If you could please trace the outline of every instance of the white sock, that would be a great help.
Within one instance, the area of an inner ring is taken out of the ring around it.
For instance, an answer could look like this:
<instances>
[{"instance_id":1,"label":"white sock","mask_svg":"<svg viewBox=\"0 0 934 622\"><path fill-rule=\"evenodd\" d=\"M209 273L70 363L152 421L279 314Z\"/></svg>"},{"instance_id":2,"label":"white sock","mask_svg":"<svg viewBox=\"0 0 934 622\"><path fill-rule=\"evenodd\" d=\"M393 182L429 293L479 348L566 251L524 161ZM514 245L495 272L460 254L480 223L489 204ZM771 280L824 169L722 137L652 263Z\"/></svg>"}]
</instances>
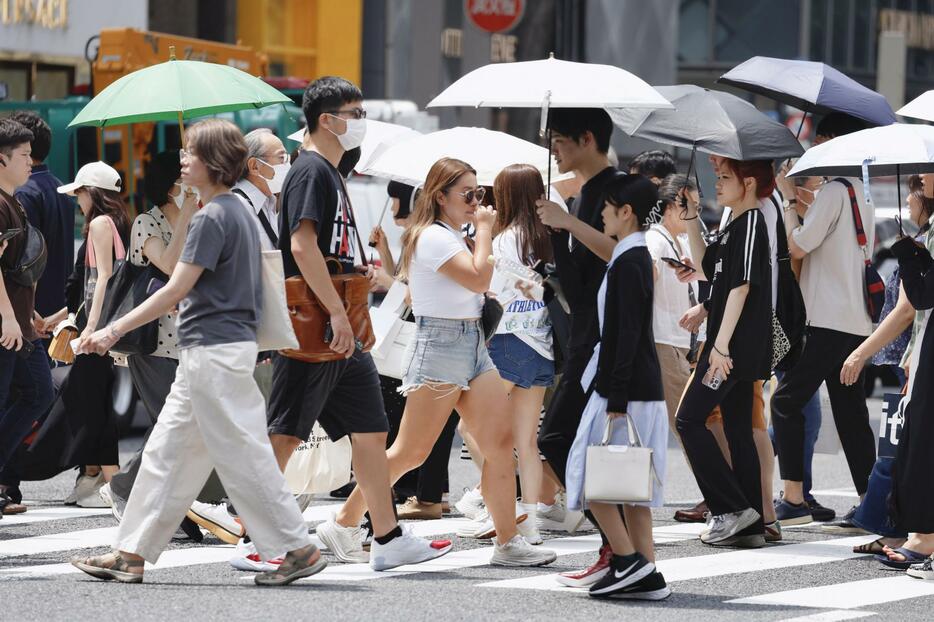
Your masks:
<instances>
[{"instance_id":1,"label":"white sock","mask_svg":"<svg viewBox=\"0 0 934 622\"><path fill-rule=\"evenodd\" d=\"M537 511L543 513L547 512L552 509L555 505L548 505L541 502L537 503Z\"/></svg>"}]
</instances>

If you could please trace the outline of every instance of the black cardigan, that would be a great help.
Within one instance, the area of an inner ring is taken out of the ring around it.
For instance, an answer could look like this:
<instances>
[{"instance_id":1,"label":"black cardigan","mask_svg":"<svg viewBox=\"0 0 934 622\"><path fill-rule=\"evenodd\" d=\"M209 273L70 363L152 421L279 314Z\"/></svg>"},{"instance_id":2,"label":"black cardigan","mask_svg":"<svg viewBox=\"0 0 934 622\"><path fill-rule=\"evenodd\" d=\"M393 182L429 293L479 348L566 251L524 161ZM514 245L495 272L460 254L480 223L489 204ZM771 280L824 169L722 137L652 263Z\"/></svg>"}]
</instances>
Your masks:
<instances>
[{"instance_id":1,"label":"black cardigan","mask_svg":"<svg viewBox=\"0 0 934 622\"><path fill-rule=\"evenodd\" d=\"M630 248L620 255L608 269L604 319L595 385L597 392L608 400L607 408L609 412L627 412L629 401L658 401L664 399L659 364L655 348L652 326L654 278L651 256L645 246Z\"/></svg>"}]
</instances>

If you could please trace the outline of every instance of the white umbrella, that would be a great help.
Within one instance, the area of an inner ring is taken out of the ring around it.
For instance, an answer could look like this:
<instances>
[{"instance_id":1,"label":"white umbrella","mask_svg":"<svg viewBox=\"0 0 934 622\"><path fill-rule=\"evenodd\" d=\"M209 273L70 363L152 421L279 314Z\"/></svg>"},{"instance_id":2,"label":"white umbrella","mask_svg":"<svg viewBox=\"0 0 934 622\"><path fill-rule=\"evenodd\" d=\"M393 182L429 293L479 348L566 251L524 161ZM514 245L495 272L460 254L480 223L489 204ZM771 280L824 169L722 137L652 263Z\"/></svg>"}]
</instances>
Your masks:
<instances>
[{"instance_id":1,"label":"white umbrella","mask_svg":"<svg viewBox=\"0 0 934 622\"><path fill-rule=\"evenodd\" d=\"M423 135L419 132L406 126L398 124L368 119L366 136L361 146L361 157L354 169L360 173L382 153L385 149L394 144ZM305 129L304 128L289 135L288 138L297 142L303 142Z\"/></svg>"},{"instance_id":2,"label":"white umbrella","mask_svg":"<svg viewBox=\"0 0 934 622\"><path fill-rule=\"evenodd\" d=\"M934 90L928 90L898 110L896 114L906 117L915 118L930 121L934 121Z\"/></svg>"},{"instance_id":3,"label":"white umbrella","mask_svg":"<svg viewBox=\"0 0 934 622\"><path fill-rule=\"evenodd\" d=\"M450 157L465 161L477 170L478 184L492 187L496 175L504 168L512 164L525 163L533 165L545 176L548 171L549 153L545 148L502 132L473 127L458 127L430 133L387 147L361 174L387 178L415 186L423 185L431 166L441 158ZM571 174L559 175L552 160L552 181L570 178Z\"/></svg>"},{"instance_id":4,"label":"white umbrella","mask_svg":"<svg viewBox=\"0 0 934 622\"><path fill-rule=\"evenodd\" d=\"M493 63L474 70L457 80L431 101L427 107L451 106L548 108L553 107L622 107L656 109L674 107L647 83L635 75L618 67L608 65L563 61L551 57L545 60L508 63Z\"/></svg>"},{"instance_id":5,"label":"white umbrella","mask_svg":"<svg viewBox=\"0 0 934 622\"><path fill-rule=\"evenodd\" d=\"M862 177L865 163L867 177L874 177L934 172L934 126L895 123L890 125L866 129L838 137L810 149L801 156L788 175L793 176L837 176Z\"/></svg>"}]
</instances>

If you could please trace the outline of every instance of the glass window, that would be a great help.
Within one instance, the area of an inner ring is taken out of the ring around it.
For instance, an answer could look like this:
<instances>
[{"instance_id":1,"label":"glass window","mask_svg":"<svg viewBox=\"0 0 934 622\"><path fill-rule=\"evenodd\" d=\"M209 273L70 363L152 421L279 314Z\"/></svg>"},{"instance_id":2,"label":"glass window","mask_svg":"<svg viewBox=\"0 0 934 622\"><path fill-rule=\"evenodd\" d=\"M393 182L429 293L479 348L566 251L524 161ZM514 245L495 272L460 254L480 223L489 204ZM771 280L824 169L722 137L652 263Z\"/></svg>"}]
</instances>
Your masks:
<instances>
[{"instance_id":1,"label":"glass window","mask_svg":"<svg viewBox=\"0 0 934 622\"><path fill-rule=\"evenodd\" d=\"M686 63L700 63L709 61L709 45L710 39L708 30L710 9L708 0L682 0L680 7L679 36L679 62Z\"/></svg>"},{"instance_id":2,"label":"glass window","mask_svg":"<svg viewBox=\"0 0 934 622\"><path fill-rule=\"evenodd\" d=\"M744 61L755 55L760 55L784 58L796 58L798 53L800 18L800 0L793 0L777 3L770 0L718 0L716 4L715 60L720 61L737 62Z\"/></svg>"},{"instance_id":3,"label":"glass window","mask_svg":"<svg viewBox=\"0 0 934 622\"><path fill-rule=\"evenodd\" d=\"M825 61L827 57L826 50L827 46L828 26L828 11L830 0L812 0L811 6L810 25L810 60L821 61Z\"/></svg>"},{"instance_id":4,"label":"glass window","mask_svg":"<svg viewBox=\"0 0 934 622\"><path fill-rule=\"evenodd\" d=\"M849 15L851 6L850 0L833 0L832 22L831 26L832 40L831 58L830 63L839 69L847 68L849 64L848 52L850 37L850 24Z\"/></svg>"}]
</instances>

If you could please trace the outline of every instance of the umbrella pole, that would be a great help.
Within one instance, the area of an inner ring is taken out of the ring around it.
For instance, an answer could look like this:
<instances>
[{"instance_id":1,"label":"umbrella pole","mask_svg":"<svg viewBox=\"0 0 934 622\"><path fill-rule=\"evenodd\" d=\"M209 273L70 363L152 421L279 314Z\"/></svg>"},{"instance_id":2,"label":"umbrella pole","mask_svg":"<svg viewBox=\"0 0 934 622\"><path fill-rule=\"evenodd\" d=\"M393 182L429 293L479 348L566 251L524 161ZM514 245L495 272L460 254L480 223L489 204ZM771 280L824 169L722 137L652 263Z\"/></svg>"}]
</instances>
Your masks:
<instances>
[{"instance_id":1,"label":"umbrella pole","mask_svg":"<svg viewBox=\"0 0 934 622\"><path fill-rule=\"evenodd\" d=\"M183 113L178 110L177 115L178 125L180 133L180 138L181 148L186 148L185 131L183 120Z\"/></svg>"},{"instance_id":2,"label":"umbrella pole","mask_svg":"<svg viewBox=\"0 0 934 622\"><path fill-rule=\"evenodd\" d=\"M902 224L902 200L900 178L900 165L896 163L896 190L898 202L898 212L897 223L899 228L899 232L901 237L905 236L904 230Z\"/></svg>"},{"instance_id":3,"label":"umbrella pole","mask_svg":"<svg viewBox=\"0 0 934 622\"><path fill-rule=\"evenodd\" d=\"M808 113L807 111L804 111L802 118L795 136L796 136L796 139L800 140L800 135L803 128L803 126L807 117Z\"/></svg>"}]
</instances>

